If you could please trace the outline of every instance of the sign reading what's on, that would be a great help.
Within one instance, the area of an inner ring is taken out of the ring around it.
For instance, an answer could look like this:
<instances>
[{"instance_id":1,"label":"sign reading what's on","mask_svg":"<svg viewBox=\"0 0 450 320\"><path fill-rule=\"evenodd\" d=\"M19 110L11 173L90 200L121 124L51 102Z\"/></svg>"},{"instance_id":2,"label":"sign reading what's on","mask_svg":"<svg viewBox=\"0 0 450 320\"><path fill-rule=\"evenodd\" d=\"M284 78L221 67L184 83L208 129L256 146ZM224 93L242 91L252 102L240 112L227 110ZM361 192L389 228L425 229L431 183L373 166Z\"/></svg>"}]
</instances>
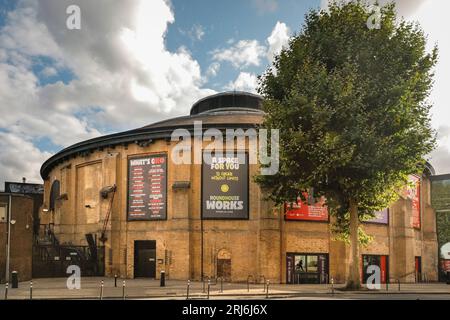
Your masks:
<instances>
[{"instance_id":1,"label":"sign reading what's on","mask_svg":"<svg viewBox=\"0 0 450 320\"><path fill-rule=\"evenodd\" d=\"M163 154L158 155L149 155L130 158L128 161L128 212L127 216L129 221L138 221L165 220L167 217L167 156Z\"/></svg>"},{"instance_id":2,"label":"sign reading what's on","mask_svg":"<svg viewBox=\"0 0 450 320\"><path fill-rule=\"evenodd\" d=\"M212 153L210 160L205 161L205 156L202 166L202 219L222 219L226 220L239 219L249 219L249 206L248 202L249 186L249 176L248 155L244 152L238 152L234 155L227 155L225 151L224 154Z\"/></svg>"}]
</instances>

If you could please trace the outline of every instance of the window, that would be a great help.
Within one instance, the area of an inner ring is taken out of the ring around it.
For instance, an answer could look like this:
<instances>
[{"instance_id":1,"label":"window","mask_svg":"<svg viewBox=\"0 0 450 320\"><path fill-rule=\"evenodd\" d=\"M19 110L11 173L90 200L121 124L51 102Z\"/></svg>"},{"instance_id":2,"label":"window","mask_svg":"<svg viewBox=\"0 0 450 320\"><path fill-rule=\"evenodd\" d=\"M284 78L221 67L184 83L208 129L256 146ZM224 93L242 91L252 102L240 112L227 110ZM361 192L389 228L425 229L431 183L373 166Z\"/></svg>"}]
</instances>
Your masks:
<instances>
[{"instance_id":1,"label":"window","mask_svg":"<svg viewBox=\"0 0 450 320\"><path fill-rule=\"evenodd\" d=\"M7 206L3 204L0 204L0 223L6 223L7 219Z\"/></svg>"},{"instance_id":2,"label":"window","mask_svg":"<svg viewBox=\"0 0 450 320\"><path fill-rule=\"evenodd\" d=\"M308 256L308 260L307 269L308 272L314 273L318 272L318 256Z\"/></svg>"},{"instance_id":3,"label":"window","mask_svg":"<svg viewBox=\"0 0 450 320\"><path fill-rule=\"evenodd\" d=\"M50 208L49 206L50 211L54 211L55 209L55 203L57 199L60 195L60 182L57 180L55 180L52 185L51 187L49 204Z\"/></svg>"},{"instance_id":4,"label":"window","mask_svg":"<svg viewBox=\"0 0 450 320\"><path fill-rule=\"evenodd\" d=\"M313 284L323 284L328 283L328 254L316 254L294 253L287 253L286 257L287 259L286 268L287 284L304 284L308 283Z\"/></svg>"}]
</instances>

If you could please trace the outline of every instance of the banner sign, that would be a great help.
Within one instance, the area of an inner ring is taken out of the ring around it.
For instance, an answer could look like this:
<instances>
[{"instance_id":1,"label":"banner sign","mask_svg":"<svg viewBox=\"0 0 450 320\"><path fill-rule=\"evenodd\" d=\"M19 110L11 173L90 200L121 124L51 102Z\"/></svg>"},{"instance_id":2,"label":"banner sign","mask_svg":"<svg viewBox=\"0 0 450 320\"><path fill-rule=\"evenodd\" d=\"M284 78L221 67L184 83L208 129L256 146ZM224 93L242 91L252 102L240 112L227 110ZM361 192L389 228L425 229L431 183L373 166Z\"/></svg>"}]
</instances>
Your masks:
<instances>
[{"instance_id":1,"label":"banner sign","mask_svg":"<svg viewBox=\"0 0 450 320\"><path fill-rule=\"evenodd\" d=\"M5 182L5 192L8 193L32 194L43 194L44 192L44 186L41 184L18 183L12 182Z\"/></svg>"},{"instance_id":2,"label":"banner sign","mask_svg":"<svg viewBox=\"0 0 450 320\"><path fill-rule=\"evenodd\" d=\"M213 154L209 165L205 160L202 166L202 219L249 219L249 213L248 195L249 189L249 175L248 156L245 152L241 152L233 156L223 155L220 156Z\"/></svg>"},{"instance_id":3,"label":"banner sign","mask_svg":"<svg viewBox=\"0 0 450 320\"><path fill-rule=\"evenodd\" d=\"M323 196L319 201L313 204L308 205L299 198L296 203L288 204L285 205L286 216L286 220L321 221L329 221L329 216L328 209L325 205L325 199ZM308 199L308 194L305 193L305 198Z\"/></svg>"},{"instance_id":4,"label":"banner sign","mask_svg":"<svg viewBox=\"0 0 450 320\"><path fill-rule=\"evenodd\" d=\"M421 213L420 190L420 181L421 183L420 177L414 175L409 177L410 181L415 185L412 187L408 186L407 191L407 197L412 200L412 210L413 224L413 228L421 229Z\"/></svg>"},{"instance_id":5,"label":"banner sign","mask_svg":"<svg viewBox=\"0 0 450 320\"><path fill-rule=\"evenodd\" d=\"M165 220L167 217L167 155L148 155L146 156L131 158L128 161L128 220L133 221Z\"/></svg>"},{"instance_id":6,"label":"banner sign","mask_svg":"<svg viewBox=\"0 0 450 320\"><path fill-rule=\"evenodd\" d=\"M389 211L387 207L386 209L379 211L375 212L375 217L365 221L365 222L369 223L380 224L389 224Z\"/></svg>"}]
</instances>

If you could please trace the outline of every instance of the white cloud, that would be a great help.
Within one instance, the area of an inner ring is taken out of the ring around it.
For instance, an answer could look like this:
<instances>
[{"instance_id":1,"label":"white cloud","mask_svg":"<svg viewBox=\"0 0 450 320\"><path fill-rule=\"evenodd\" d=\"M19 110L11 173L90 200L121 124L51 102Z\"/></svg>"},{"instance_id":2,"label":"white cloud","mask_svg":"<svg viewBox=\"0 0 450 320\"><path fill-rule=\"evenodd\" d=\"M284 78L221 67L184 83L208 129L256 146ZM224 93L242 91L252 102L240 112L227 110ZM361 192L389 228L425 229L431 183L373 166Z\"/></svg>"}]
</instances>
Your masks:
<instances>
[{"instance_id":1,"label":"white cloud","mask_svg":"<svg viewBox=\"0 0 450 320\"><path fill-rule=\"evenodd\" d=\"M179 32L183 35L187 36L193 41L201 41L206 33L205 34L205 30L203 26L198 24L194 24L191 29L187 31L180 29L179 28Z\"/></svg>"},{"instance_id":2,"label":"white cloud","mask_svg":"<svg viewBox=\"0 0 450 320\"><path fill-rule=\"evenodd\" d=\"M58 70L57 72L56 68L52 67L45 67L41 72L42 75L46 77L50 77L55 76L58 74Z\"/></svg>"},{"instance_id":3,"label":"white cloud","mask_svg":"<svg viewBox=\"0 0 450 320\"><path fill-rule=\"evenodd\" d=\"M234 82L230 82L226 87L227 90L245 91L248 92L256 93L257 83L257 76L253 74L246 72L241 72L237 78Z\"/></svg>"},{"instance_id":4,"label":"white cloud","mask_svg":"<svg viewBox=\"0 0 450 320\"><path fill-rule=\"evenodd\" d=\"M252 0L252 3L253 5L257 10L259 14L270 13L275 12L278 8L278 1L276 0Z\"/></svg>"},{"instance_id":5,"label":"white cloud","mask_svg":"<svg viewBox=\"0 0 450 320\"><path fill-rule=\"evenodd\" d=\"M445 0L437 0L431 1L415 1L418 9L414 10L408 7L409 13L408 19L418 21L421 25L428 37L428 50L431 50L436 43L439 48L439 58L435 73L435 84L429 100L433 103L432 114L432 123L438 132L438 148L431 155L431 163L439 174L450 173L450 135L449 131L450 121L450 92L448 88L450 84L450 75L448 71L450 70L450 38L446 27L448 19L448 13L450 10L450 2Z\"/></svg>"},{"instance_id":6,"label":"white cloud","mask_svg":"<svg viewBox=\"0 0 450 320\"><path fill-rule=\"evenodd\" d=\"M204 28L200 25L194 25L192 31L192 35L196 40L201 41L204 35L205 35L205 31Z\"/></svg>"},{"instance_id":7,"label":"white cloud","mask_svg":"<svg viewBox=\"0 0 450 320\"><path fill-rule=\"evenodd\" d=\"M366 3L370 4L374 4L385 5L392 2L395 2L398 14L403 17L407 17L419 10L421 6L429 0L365 0ZM321 0L321 8L326 9L331 0ZM339 0L345 2L350 2L355 0Z\"/></svg>"},{"instance_id":8,"label":"white cloud","mask_svg":"<svg viewBox=\"0 0 450 320\"><path fill-rule=\"evenodd\" d=\"M271 61L281 52L282 48L288 44L290 37L290 31L285 23L277 22L277 23L267 41L269 46L267 52L267 60Z\"/></svg>"},{"instance_id":9,"label":"white cloud","mask_svg":"<svg viewBox=\"0 0 450 320\"><path fill-rule=\"evenodd\" d=\"M0 132L0 153L0 188L3 189L4 181L21 181L22 177L26 177L28 182L35 182L39 183L41 179L39 175L40 166L51 154L47 152L42 152L34 146L31 142L9 133Z\"/></svg>"},{"instance_id":10,"label":"white cloud","mask_svg":"<svg viewBox=\"0 0 450 320\"><path fill-rule=\"evenodd\" d=\"M217 49L212 52L213 60L221 62L227 62L231 63L234 67L238 69L242 69L251 66L260 66L261 60L266 54L266 48L262 45L256 40L241 40L232 46L226 49Z\"/></svg>"},{"instance_id":11,"label":"white cloud","mask_svg":"<svg viewBox=\"0 0 450 320\"><path fill-rule=\"evenodd\" d=\"M139 0L128 2L120 0L76 0L20 0L15 10L9 13L5 24L0 30L0 104L3 114L0 118L0 128L7 132L10 141L23 141L25 150L27 143L32 147L31 140L47 138L57 145L64 147L79 141L94 137L109 131L117 131L137 127L170 117L187 114L192 103L214 91L202 88L203 80L199 64L184 47L170 53L165 46L165 36L168 24L175 22L169 3L163 0ZM81 30L66 30L66 7L72 4L80 5L82 17ZM59 82L40 87L38 76L54 74L55 70L65 70L75 76L69 83ZM15 176L15 167L4 155L0 160L1 176ZM32 67L36 60L41 58L51 62L40 74L35 74ZM35 155L27 161L30 168L38 169L45 157Z\"/></svg>"},{"instance_id":12,"label":"white cloud","mask_svg":"<svg viewBox=\"0 0 450 320\"><path fill-rule=\"evenodd\" d=\"M206 72L207 77L216 77L219 71L221 66L220 63L216 62L213 62L208 68Z\"/></svg>"}]
</instances>

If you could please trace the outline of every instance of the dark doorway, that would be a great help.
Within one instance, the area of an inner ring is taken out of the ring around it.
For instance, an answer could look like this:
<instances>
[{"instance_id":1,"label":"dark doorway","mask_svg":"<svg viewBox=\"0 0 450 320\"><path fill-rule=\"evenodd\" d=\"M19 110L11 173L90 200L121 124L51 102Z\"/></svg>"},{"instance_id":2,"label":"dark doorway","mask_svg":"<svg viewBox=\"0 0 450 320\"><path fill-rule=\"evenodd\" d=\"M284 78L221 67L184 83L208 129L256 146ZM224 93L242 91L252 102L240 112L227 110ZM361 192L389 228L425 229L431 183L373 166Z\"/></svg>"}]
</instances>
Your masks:
<instances>
[{"instance_id":1,"label":"dark doorway","mask_svg":"<svg viewBox=\"0 0 450 320\"><path fill-rule=\"evenodd\" d=\"M222 278L226 281L229 281L231 278L231 260L229 259L218 259L217 262L217 276Z\"/></svg>"},{"instance_id":2,"label":"dark doorway","mask_svg":"<svg viewBox=\"0 0 450 320\"><path fill-rule=\"evenodd\" d=\"M380 277L381 284L385 284L389 278L389 261L388 256L382 255L363 255L362 258L363 265L362 266L362 271L363 273L362 278L364 283L367 283L367 281L372 274L372 273L368 271L369 266L373 265L379 267L381 272Z\"/></svg>"},{"instance_id":3,"label":"dark doorway","mask_svg":"<svg viewBox=\"0 0 450 320\"><path fill-rule=\"evenodd\" d=\"M148 241L135 241L134 258L134 276L135 278L139 277L154 278L156 277L156 240L150 240Z\"/></svg>"},{"instance_id":4,"label":"dark doorway","mask_svg":"<svg viewBox=\"0 0 450 320\"><path fill-rule=\"evenodd\" d=\"M231 254L227 249L223 249L218 252L217 257L217 277L219 277L226 281L230 281L231 279Z\"/></svg>"},{"instance_id":5,"label":"dark doorway","mask_svg":"<svg viewBox=\"0 0 450 320\"><path fill-rule=\"evenodd\" d=\"M418 283L422 281L422 268L421 257L415 257L415 274L416 282Z\"/></svg>"},{"instance_id":6,"label":"dark doorway","mask_svg":"<svg viewBox=\"0 0 450 320\"><path fill-rule=\"evenodd\" d=\"M287 267L286 282L289 284L325 284L329 282L328 269L328 254L287 253L286 259L287 257L286 269Z\"/></svg>"}]
</instances>

